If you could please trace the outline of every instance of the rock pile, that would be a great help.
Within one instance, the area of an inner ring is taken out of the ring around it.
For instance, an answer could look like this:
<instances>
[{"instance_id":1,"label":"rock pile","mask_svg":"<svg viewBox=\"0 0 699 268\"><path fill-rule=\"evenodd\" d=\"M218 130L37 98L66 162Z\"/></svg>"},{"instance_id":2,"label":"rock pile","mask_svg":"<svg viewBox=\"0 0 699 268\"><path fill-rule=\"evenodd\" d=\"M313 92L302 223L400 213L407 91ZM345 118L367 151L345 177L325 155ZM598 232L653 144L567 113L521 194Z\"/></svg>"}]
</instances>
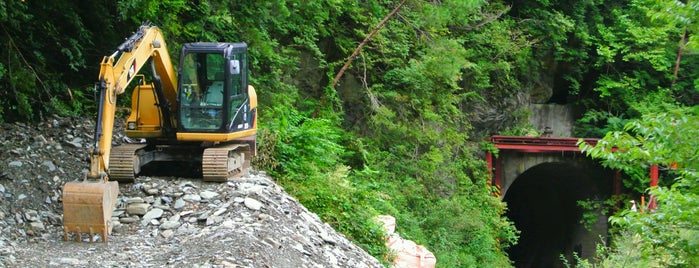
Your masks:
<instances>
[{"instance_id":1,"label":"rock pile","mask_svg":"<svg viewBox=\"0 0 699 268\"><path fill-rule=\"evenodd\" d=\"M75 179L87 167L86 148L93 128L90 123L79 124L73 119L55 118L41 125L9 124L0 126L0 246L0 266L83 267L107 266L152 267L172 266L181 267L382 267L380 263L301 205L263 172L252 171L239 179L225 183L210 183L191 178L169 177L141 177L131 184L120 184L120 195L111 222L112 234L106 243L89 243L101 241L101 237L81 236L84 243L64 242L62 228L61 188L64 183ZM117 135L116 140L124 137Z\"/></svg>"}]
</instances>

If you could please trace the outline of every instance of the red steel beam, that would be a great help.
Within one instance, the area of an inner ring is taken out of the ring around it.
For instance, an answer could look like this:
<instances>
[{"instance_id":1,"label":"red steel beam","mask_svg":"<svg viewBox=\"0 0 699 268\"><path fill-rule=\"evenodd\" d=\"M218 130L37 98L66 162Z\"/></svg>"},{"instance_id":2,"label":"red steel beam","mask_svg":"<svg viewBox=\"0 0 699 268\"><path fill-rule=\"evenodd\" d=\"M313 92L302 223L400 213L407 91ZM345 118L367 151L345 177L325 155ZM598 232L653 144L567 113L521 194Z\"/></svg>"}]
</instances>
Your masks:
<instances>
[{"instance_id":1,"label":"red steel beam","mask_svg":"<svg viewBox=\"0 0 699 268\"><path fill-rule=\"evenodd\" d=\"M580 150L577 144L579 138L568 138L546 137L531 137L509 136L493 136L489 138L499 150L510 150L533 153L548 152L579 152ZM600 139L586 138L582 141L584 141L594 146Z\"/></svg>"}]
</instances>

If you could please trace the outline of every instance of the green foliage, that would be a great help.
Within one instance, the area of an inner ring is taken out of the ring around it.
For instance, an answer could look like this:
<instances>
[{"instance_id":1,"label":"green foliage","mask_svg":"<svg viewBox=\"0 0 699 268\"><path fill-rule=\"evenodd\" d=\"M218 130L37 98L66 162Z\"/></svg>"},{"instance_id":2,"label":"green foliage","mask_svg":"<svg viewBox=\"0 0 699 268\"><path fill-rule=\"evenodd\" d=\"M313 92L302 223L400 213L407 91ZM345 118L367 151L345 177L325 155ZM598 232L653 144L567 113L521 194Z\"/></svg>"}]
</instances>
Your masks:
<instances>
[{"instance_id":1,"label":"green foliage","mask_svg":"<svg viewBox=\"0 0 699 268\"><path fill-rule=\"evenodd\" d=\"M527 126L518 126L510 127L500 132L499 135L510 136L524 136L537 137L541 136L542 133L537 129L530 125L525 125Z\"/></svg>"},{"instance_id":2,"label":"green foliage","mask_svg":"<svg viewBox=\"0 0 699 268\"><path fill-rule=\"evenodd\" d=\"M31 102L36 99L29 97L38 95L36 81L30 69L24 68L20 62L20 58L15 55L10 55L8 65L7 79L4 81L9 89L4 95L8 94L9 99L3 99L4 105L2 105L9 108L6 111L13 117L25 120L31 120L34 110L35 104Z\"/></svg>"},{"instance_id":3,"label":"green foliage","mask_svg":"<svg viewBox=\"0 0 699 268\"><path fill-rule=\"evenodd\" d=\"M673 262L671 255L663 248L654 247L642 238L642 236L634 232L623 232L615 237L612 244L613 248L601 246L598 246L599 263L595 267L670 267ZM581 266L584 267L592 267L590 266Z\"/></svg>"},{"instance_id":4,"label":"green foliage","mask_svg":"<svg viewBox=\"0 0 699 268\"><path fill-rule=\"evenodd\" d=\"M592 226L597 223L599 219L599 215L610 215L617 210L617 205L623 201L628 199L628 196L624 195L615 195L610 198L605 200L590 199L577 201L577 205L582 209L583 213L580 222L584 226L587 231L592 231Z\"/></svg>"},{"instance_id":5,"label":"green foliage","mask_svg":"<svg viewBox=\"0 0 699 268\"><path fill-rule=\"evenodd\" d=\"M324 119L306 117L291 109L285 110L277 109L273 111L276 120L269 122L266 126L270 132L275 133L277 139L275 148L274 149L279 165L275 171L281 174L291 174L297 176L302 176L306 174L318 172L325 172L334 168L339 162L344 153L344 149L339 143L341 137L339 128L328 120ZM309 168L313 170L304 170Z\"/></svg>"},{"instance_id":6,"label":"green foliage","mask_svg":"<svg viewBox=\"0 0 699 268\"><path fill-rule=\"evenodd\" d=\"M698 251L699 233L695 227L699 222L699 215L695 209L699 204L699 174L695 173L699 165L699 161L696 156L697 141L696 137L699 133L699 114L697 108L678 107L661 113L645 114L642 119L629 121L624 131L611 132L595 146L581 145L581 149L591 156L603 160L603 165L622 170L628 174L639 174L647 170L649 164L655 164L664 167L678 166L678 169L670 169L671 180L663 181L660 186L650 188L648 192L657 202L658 208L650 213L642 213L627 211L610 218L610 222L622 230L621 244L634 242L637 251L641 253L639 264L651 264L655 267L666 267L670 266L691 267L699 265ZM626 252L620 251L608 255L605 260L611 262L617 259L637 261L634 257L624 256ZM648 184L647 177L638 175L632 177L636 189L645 189Z\"/></svg>"},{"instance_id":7,"label":"green foliage","mask_svg":"<svg viewBox=\"0 0 699 268\"><path fill-rule=\"evenodd\" d=\"M495 267L509 266L509 259L500 252L516 239L517 231L505 221L499 220L498 211L504 210L504 205L495 198L477 199L472 196L462 195L464 196L455 196L434 201L433 209L425 208L425 221L422 225L423 230L433 230L428 238L429 244L434 245L436 250L444 250L452 247L450 254L440 254L438 261L452 264L458 267L475 267L486 263ZM490 250L483 252L484 248Z\"/></svg>"},{"instance_id":8,"label":"green foliage","mask_svg":"<svg viewBox=\"0 0 699 268\"><path fill-rule=\"evenodd\" d=\"M437 259L449 266L459 267L476 265L480 263L491 263L497 266L510 264L502 250L515 241L515 230L509 223L498 217L504 208L499 201L490 195L482 173L469 177L465 171L474 171L482 168L483 162L471 155L465 134L470 127L465 121L464 115L458 107L470 98L459 93L461 89L454 85L462 75L455 75L473 65L467 61L450 60L431 53L446 49L456 53L467 52L448 43L433 42L425 54L417 53L417 57L407 62L407 67L395 69L386 73L384 89L379 95L382 105L372 117L371 131L375 142L366 162L372 169L381 171L374 179L391 199L393 206L397 211L398 230L403 236L425 244L437 255ZM433 62L448 63L438 69L424 67ZM396 141L395 136L404 137Z\"/></svg>"},{"instance_id":9,"label":"green foliage","mask_svg":"<svg viewBox=\"0 0 699 268\"><path fill-rule=\"evenodd\" d=\"M396 216L401 234L423 244L436 253L441 264L448 266L482 262L507 265L509 261L502 250L514 242L516 235L512 225L500 217L503 208L498 199L491 196L485 180L487 174L477 171L485 165L474 156L467 141L470 127L462 110L476 95L473 90L463 89L461 84L465 69L477 70L470 59L479 59L477 52L464 50L466 38L450 38L451 33L462 30L454 20L438 21L424 20L423 15L432 15L436 12L449 12L451 5L461 5L452 1L444 4L416 4L400 14L415 24L403 23L393 20L372 39L354 70L372 83L367 85L377 101L371 113L347 111L344 118L359 118L361 123L350 132L338 131L339 126L324 120L338 121L337 115L323 113L316 119L303 111L318 104L311 97L323 94L334 99L323 110L339 110L337 106L348 107L368 105L341 99L341 93L315 86L302 91L287 84L272 84L288 76L288 72L276 72L274 68L284 68L274 58L282 55L287 58L280 63L299 58L299 46L318 58L319 65L337 66L346 59L298 41L325 38L322 42L335 41L334 45L349 54L368 30L393 7L369 4L332 9L336 15L351 20L345 25L357 25L364 31L338 31L328 40L325 31L296 33L305 37L291 39L279 38L272 41L280 46L274 50L284 53L273 56L263 53L253 52L258 61L270 61L260 71L271 71L275 77L265 75L256 77L258 85L268 89L264 102L280 108L267 107L261 120L274 138L274 157L269 158L281 183L302 202L338 229L366 245L370 234L374 234L367 226L363 215L382 213ZM506 39L499 39L504 53L493 57L498 62L482 61L476 77L490 81L498 74L508 74ZM486 48L494 32L479 35L478 41ZM483 27L501 33L507 30L507 24L492 22L494 28ZM339 27L338 17L328 16L325 25ZM482 14L475 8L465 13L477 20ZM448 206L449 213L435 212L434 208ZM343 163L352 163L350 171L346 172ZM327 17L321 13L313 18L322 20ZM372 254L376 252L377 244L373 244ZM276 19L285 18L283 11ZM288 105L299 107L294 112ZM260 14L262 22L268 18ZM463 224L467 218L472 224ZM346 215L354 220L345 221Z\"/></svg>"},{"instance_id":10,"label":"green foliage","mask_svg":"<svg viewBox=\"0 0 699 268\"><path fill-rule=\"evenodd\" d=\"M645 115L639 120L633 120L626 124L623 131L616 131L610 132L594 147L583 143L580 148L587 154L595 158L612 157L613 161L603 162L610 168L621 168L625 170L638 169L644 169L650 164L655 164L667 167L671 164L683 161L691 161L691 165L697 164L694 159L694 151L685 149L699 145L692 137L696 137L699 125L699 121L693 120L694 110L679 107L662 113Z\"/></svg>"},{"instance_id":11,"label":"green foliage","mask_svg":"<svg viewBox=\"0 0 699 268\"><path fill-rule=\"evenodd\" d=\"M520 19L526 33L536 42L531 56L531 75L521 78L524 84L545 84L555 88L551 102L575 103L582 110L582 118L576 123L576 135L602 137L607 131L619 129L626 119L639 117L645 108L663 102L678 102L689 105L698 103L692 77L696 77L696 56L691 52L692 46L680 42L685 31L690 34L698 29L696 21L690 19L696 10L696 6L674 1L632 0L628 1L532 1L513 6L510 16ZM679 75L674 74L675 69L680 66Z\"/></svg>"},{"instance_id":12,"label":"green foliage","mask_svg":"<svg viewBox=\"0 0 699 268\"><path fill-rule=\"evenodd\" d=\"M494 143L488 142L481 142L480 147L482 151L492 153L493 157L497 158L499 154L499 150L497 148Z\"/></svg>"},{"instance_id":13,"label":"green foliage","mask_svg":"<svg viewBox=\"0 0 699 268\"><path fill-rule=\"evenodd\" d=\"M272 111L275 119L268 121L262 132L262 161L257 162L270 171L286 189L310 210L316 213L325 221L376 256L382 256L386 253L381 226L371 220L378 213L367 205L373 199L374 194L363 186L363 182L353 182L349 167L341 163L346 151L341 144L342 140L341 129L330 121L325 119L307 117L299 114L296 110L279 108Z\"/></svg>"},{"instance_id":14,"label":"green foliage","mask_svg":"<svg viewBox=\"0 0 699 268\"><path fill-rule=\"evenodd\" d=\"M606 111L588 110L576 123L575 136L580 137L602 137L609 132L623 129L624 124L628 121L623 114L619 115L613 115Z\"/></svg>"},{"instance_id":15,"label":"green foliage","mask_svg":"<svg viewBox=\"0 0 699 268\"><path fill-rule=\"evenodd\" d=\"M648 14L651 15L652 19L661 21L662 23L666 23L679 29L685 30L689 35L687 44L682 44L693 50L697 49L697 38L696 33L699 32L699 21L696 20L699 7L696 3L677 1L657 0L655 1L648 1L654 4L654 8L648 10Z\"/></svg>"},{"instance_id":16,"label":"green foliage","mask_svg":"<svg viewBox=\"0 0 699 268\"><path fill-rule=\"evenodd\" d=\"M603 241L597 244L596 256L594 260L581 260L576 256L577 262L573 265L569 264L565 261L566 267L587 268L597 267L604 268L627 267L691 267L681 261L673 260L672 254L665 248L652 246L651 244L644 240L642 236L637 233L628 231L623 231L612 238L612 244L608 245Z\"/></svg>"},{"instance_id":17,"label":"green foliage","mask_svg":"<svg viewBox=\"0 0 699 268\"><path fill-rule=\"evenodd\" d=\"M533 60L530 64L533 68L531 78L523 77L522 80L529 80L535 83L539 83L540 72L544 74L548 73L560 77L556 86L568 88L569 94L577 94L584 90L583 86L586 73L589 71L590 66L587 64L595 54L593 53L594 25L599 25L603 19L600 13L600 5L595 3L602 1L535 1L526 5L514 6L511 16L520 18L525 27L525 32L531 34L536 43ZM550 62L556 62L552 66ZM610 2L609 6L613 6Z\"/></svg>"},{"instance_id":18,"label":"green foliage","mask_svg":"<svg viewBox=\"0 0 699 268\"><path fill-rule=\"evenodd\" d=\"M76 1L57 1L49 4L32 1L1 1L0 6L0 18L1 24L0 45L4 48L0 54L2 61L0 69L0 106L0 117L10 121L40 119L45 113L67 113L82 112L81 98L74 102L66 88L76 85L82 87L96 80L98 64L102 55L107 53L104 48L94 49L107 42L112 48L121 39L109 39L114 37L113 28L120 26L108 16L94 17L95 14L105 14L110 7L110 3L84 3ZM90 75L86 76L83 71L91 69Z\"/></svg>"}]
</instances>

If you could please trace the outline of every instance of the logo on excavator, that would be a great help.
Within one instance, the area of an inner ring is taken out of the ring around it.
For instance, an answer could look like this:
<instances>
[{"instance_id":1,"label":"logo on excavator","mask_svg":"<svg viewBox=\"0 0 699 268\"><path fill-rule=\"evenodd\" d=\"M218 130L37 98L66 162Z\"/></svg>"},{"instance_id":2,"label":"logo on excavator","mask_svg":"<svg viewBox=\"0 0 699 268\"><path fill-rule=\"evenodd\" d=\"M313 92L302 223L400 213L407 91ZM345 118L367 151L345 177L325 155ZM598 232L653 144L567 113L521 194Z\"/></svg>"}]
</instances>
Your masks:
<instances>
[{"instance_id":1,"label":"logo on excavator","mask_svg":"<svg viewBox=\"0 0 699 268\"><path fill-rule=\"evenodd\" d=\"M136 71L136 60L134 60L131 65L131 66L128 71L127 76L127 81L130 81Z\"/></svg>"}]
</instances>

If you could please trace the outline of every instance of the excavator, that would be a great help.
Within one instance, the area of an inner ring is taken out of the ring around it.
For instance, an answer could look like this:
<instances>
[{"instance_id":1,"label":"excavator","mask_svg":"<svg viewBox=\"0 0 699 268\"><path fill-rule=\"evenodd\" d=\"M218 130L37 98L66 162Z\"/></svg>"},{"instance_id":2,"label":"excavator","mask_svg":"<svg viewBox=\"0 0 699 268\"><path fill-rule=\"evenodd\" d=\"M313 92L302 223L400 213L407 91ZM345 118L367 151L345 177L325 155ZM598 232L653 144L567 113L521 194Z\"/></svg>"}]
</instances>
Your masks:
<instances>
[{"instance_id":1,"label":"excavator","mask_svg":"<svg viewBox=\"0 0 699 268\"><path fill-rule=\"evenodd\" d=\"M89 234L92 242L95 235L101 235L104 243L111 232L110 222L119 191L118 182L133 182L144 166L150 163L191 163L201 171L203 181L228 181L245 173L249 167L251 157L256 154L257 114L257 98L255 90L248 82L247 43L200 42L183 44L177 69L172 65L163 35L159 28L149 23L144 23L110 55L104 57L100 65L99 79L95 86L99 96L98 112L95 125L94 143L89 151L89 170L82 179L65 183L62 190L64 239L69 240L71 235L78 242L84 234ZM118 98L134 80L139 81L135 86L131 95L131 111L125 123L125 140L138 141L112 147L112 143ZM149 61L152 71L148 81L140 71Z\"/></svg>"}]
</instances>

